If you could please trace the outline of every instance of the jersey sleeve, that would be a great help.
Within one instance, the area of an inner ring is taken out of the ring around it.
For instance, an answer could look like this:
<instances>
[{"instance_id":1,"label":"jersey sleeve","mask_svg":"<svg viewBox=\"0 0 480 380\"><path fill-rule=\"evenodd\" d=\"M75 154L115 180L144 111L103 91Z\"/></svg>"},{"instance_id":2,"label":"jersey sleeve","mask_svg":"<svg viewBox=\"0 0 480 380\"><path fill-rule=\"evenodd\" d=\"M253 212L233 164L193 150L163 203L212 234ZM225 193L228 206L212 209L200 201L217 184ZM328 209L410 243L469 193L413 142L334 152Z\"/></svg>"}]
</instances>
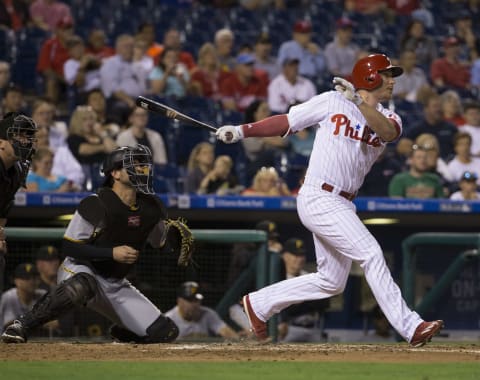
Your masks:
<instances>
[{"instance_id":1,"label":"jersey sleeve","mask_svg":"<svg viewBox=\"0 0 480 380\"><path fill-rule=\"evenodd\" d=\"M74 215L69 224L66 230L64 235L64 239L74 242L78 242L79 243L87 241L92 237L95 231L94 225L85 219L77 210Z\"/></svg>"},{"instance_id":2,"label":"jersey sleeve","mask_svg":"<svg viewBox=\"0 0 480 380\"><path fill-rule=\"evenodd\" d=\"M298 132L298 131L322 122L327 116L329 97L329 92L315 96L302 104L300 104L292 107L287 115L290 127L289 132L294 133Z\"/></svg>"},{"instance_id":3,"label":"jersey sleeve","mask_svg":"<svg viewBox=\"0 0 480 380\"><path fill-rule=\"evenodd\" d=\"M106 258L111 259L113 256L113 248L109 247L98 247L89 243L94 236L96 230L95 226L81 216L77 209L65 232L62 246L62 250L65 255L76 259L87 260L92 260Z\"/></svg>"},{"instance_id":4,"label":"jersey sleeve","mask_svg":"<svg viewBox=\"0 0 480 380\"><path fill-rule=\"evenodd\" d=\"M207 308L206 307L207 313L206 317L208 321L208 327L209 331L210 331L216 335L220 335L220 330L224 328L226 324L214 310Z\"/></svg>"}]
</instances>

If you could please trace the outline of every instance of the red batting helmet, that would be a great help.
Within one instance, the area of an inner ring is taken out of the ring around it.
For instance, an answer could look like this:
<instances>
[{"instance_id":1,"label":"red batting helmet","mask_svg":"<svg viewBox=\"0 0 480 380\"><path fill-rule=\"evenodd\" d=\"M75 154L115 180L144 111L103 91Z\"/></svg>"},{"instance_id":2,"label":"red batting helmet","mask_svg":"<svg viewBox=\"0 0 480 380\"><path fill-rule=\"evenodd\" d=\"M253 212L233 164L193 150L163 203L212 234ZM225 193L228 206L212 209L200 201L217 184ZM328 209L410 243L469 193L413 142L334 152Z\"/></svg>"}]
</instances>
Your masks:
<instances>
[{"instance_id":1,"label":"red batting helmet","mask_svg":"<svg viewBox=\"0 0 480 380\"><path fill-rule=\"evenodd\" d=\"M390 60L385 54L372 54L357 61L352 72L352 83L356 89L374 90L382 85L382 79L379 73L391 70L393 78L399 76L403 73L403 69L401 67L392 65Z\"/></svg>"}]
</instances>

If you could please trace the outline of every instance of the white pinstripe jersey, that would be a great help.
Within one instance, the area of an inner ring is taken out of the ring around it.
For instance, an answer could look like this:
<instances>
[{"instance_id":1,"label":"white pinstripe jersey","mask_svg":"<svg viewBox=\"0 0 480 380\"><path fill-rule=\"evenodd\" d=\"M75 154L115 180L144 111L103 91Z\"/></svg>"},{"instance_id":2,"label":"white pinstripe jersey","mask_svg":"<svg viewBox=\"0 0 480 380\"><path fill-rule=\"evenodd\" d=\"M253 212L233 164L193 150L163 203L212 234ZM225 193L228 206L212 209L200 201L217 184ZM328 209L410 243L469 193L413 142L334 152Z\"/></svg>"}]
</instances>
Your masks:
<instances>
[{"instance_id":1,"label":"white pinstripe jersey","mask_svg":"<svg viewBox=\"0 0 480 380\"><path fill-rule=\"evenodd\" d=\"M316 127L317 131L306 175L307 178L322 180L342 190L352 193L356 192L362 184L365 176L378 157L385 148L386 143L371 130L366 124L366 120L356 105L347 99L337 91L328 91L312 98L308 101L291 108L288 114L290 129L293 133L308 127ZM401 131L402 123L398 115L378 104L377 110L397 123Z\"/></svg>"}]
</instances>

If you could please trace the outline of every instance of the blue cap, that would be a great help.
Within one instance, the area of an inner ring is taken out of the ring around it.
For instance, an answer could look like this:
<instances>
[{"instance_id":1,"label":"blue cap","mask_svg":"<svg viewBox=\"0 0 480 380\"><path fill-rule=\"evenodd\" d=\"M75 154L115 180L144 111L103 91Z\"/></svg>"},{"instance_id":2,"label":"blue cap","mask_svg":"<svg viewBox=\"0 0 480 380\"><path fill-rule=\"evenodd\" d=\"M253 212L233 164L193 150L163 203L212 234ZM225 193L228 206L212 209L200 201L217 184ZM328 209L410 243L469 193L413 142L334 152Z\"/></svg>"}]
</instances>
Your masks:
<instances>
[{"instance_id":1,"label":"blue cap","mask_svg":"<svg viewBox=\"0 0 480 380\"><path fill-rule=\"evenodd\" d=\"M476 173L474 172L469 171L465 171L462 175L460 179L460 180L473 181L477 181L478 177Z\"/></svg>"},{"instance_id":2,"label":"blue cap","mask_svg":"<svg viewBox=\"0 0 480 380\"><path fill-rule=\"evenodd\" d=\"M246 53L245 53L238 55L236 59L237 64L251 64L255 63L256 60L254 56L250 54Z\"/></svg>"}]
</instances>

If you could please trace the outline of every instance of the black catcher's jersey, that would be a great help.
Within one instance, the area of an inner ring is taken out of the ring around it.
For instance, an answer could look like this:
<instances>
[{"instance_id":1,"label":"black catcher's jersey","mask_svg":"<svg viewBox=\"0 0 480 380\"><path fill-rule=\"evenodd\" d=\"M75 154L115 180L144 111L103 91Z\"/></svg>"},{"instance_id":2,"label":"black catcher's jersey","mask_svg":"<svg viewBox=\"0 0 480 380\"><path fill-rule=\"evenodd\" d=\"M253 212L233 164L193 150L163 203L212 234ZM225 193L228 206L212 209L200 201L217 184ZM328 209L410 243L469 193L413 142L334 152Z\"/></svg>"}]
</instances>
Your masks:
<instances>
[{"instance_id":1,"label":"black catcher's jersey","mask_svg":"<svg viewBox=\"0 0 480 380\"><path fill-rule=\"evenodd\" d=\"M7 170L2 160L0 158L0 218L6 218L9 210L13 202L16 193L20 187L25 186L25 180L29 170L29 164L18 161L11 168Z\"/></svg>"},{"instance_id":2,"label":"black catcher's jersey","mask_svg":"<svg viewBox=\"0 0 480 380\"><path fill-rule=\"evenodd\" d=\"M82 262L92 267L100 274L105 277L124 278L132 265L114 261L112 255L112 248L116 246L127 245L141 251L149 239L150 234L158 230L156 226L167 217L166 209L162 202L154 195L147 195L137 192L137 203L133 208L124 204L116 194L109 188L101 188L97 195L92 195L82 200L65 234L64 254L73 258L78 262Z\"/></svg>"}]
</instances>

